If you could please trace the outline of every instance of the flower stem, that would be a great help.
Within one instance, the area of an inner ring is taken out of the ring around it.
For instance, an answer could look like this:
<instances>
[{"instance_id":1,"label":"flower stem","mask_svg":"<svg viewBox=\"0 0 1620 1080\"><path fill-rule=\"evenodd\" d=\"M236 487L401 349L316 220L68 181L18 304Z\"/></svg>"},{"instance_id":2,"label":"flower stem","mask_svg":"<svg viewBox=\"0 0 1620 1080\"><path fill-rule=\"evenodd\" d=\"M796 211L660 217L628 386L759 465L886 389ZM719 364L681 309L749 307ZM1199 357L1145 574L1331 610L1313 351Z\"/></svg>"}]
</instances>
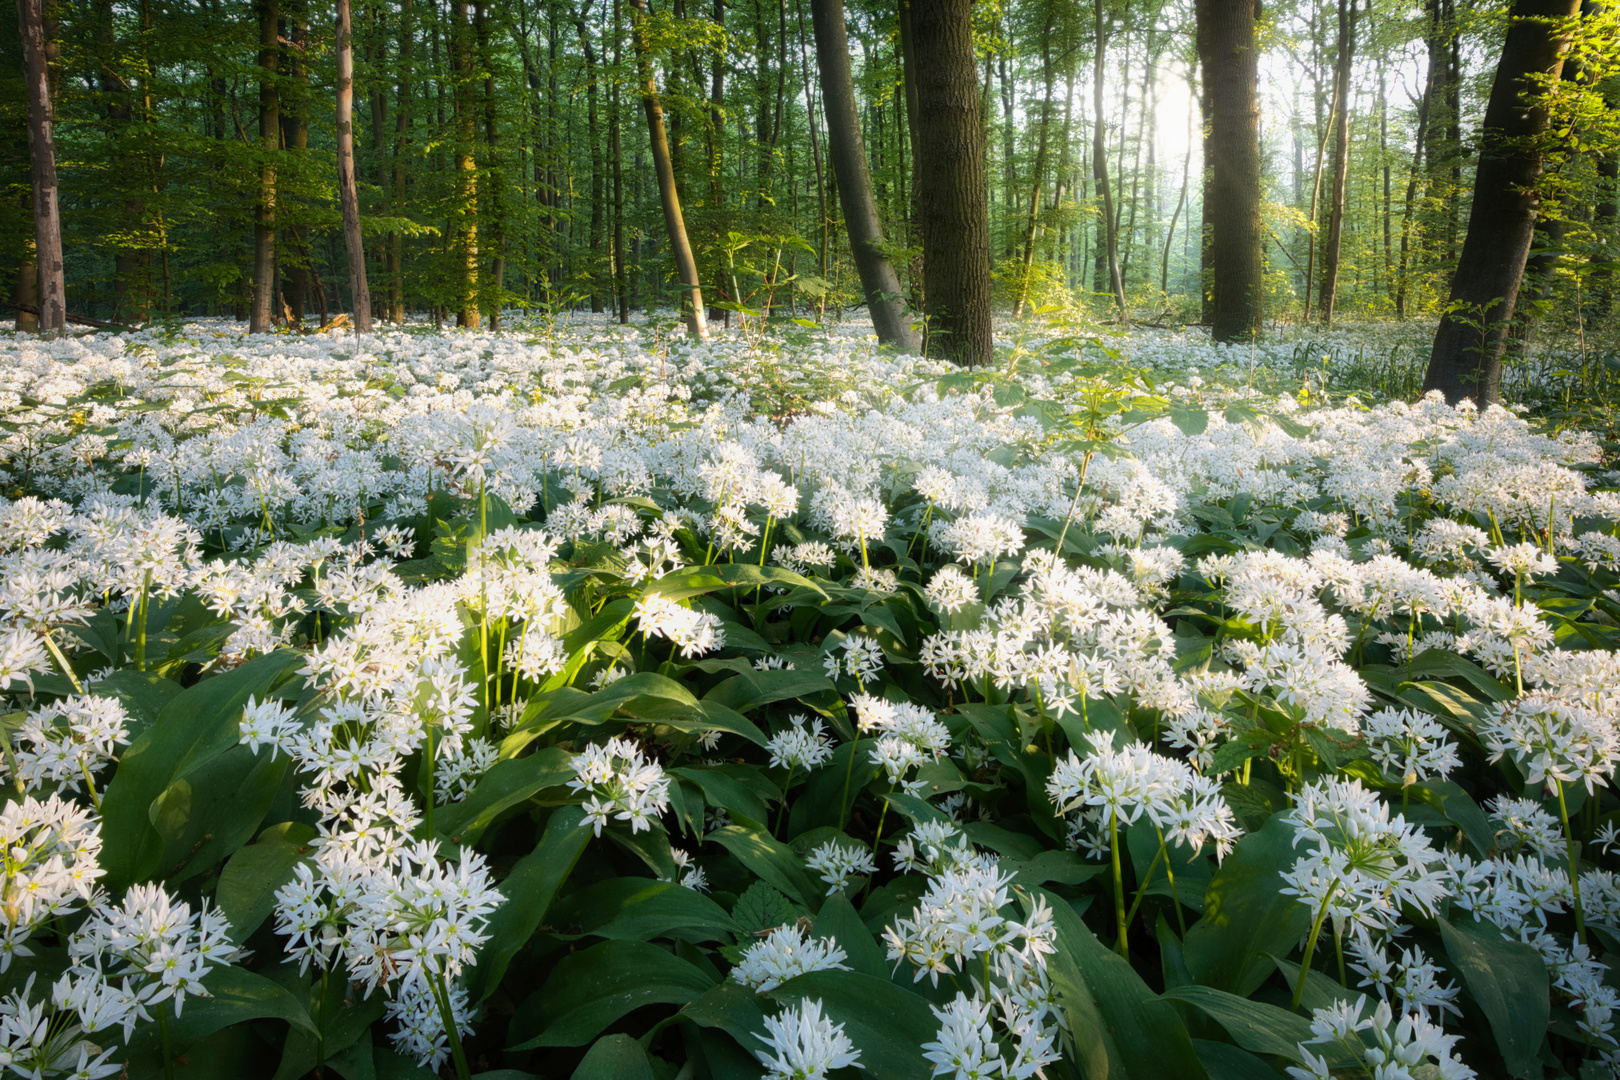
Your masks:
<instances>
[{"instance_id":1,"label":"flower stem","mask_svg":"<svg viewBox=\"0 0 1620 1080\"><path fill-rule=\"evenodd\" d=\"M1582 945L1586 945L1586 936L1578 870L1578 846L1573 834L1567 809L1567 805L1561 781L1553 780L1557 788L1560 811L1565 835L1570 879L1573 889L1574 909L1578 942Z\"/></svg>"},{"instance_id":2,"label":"flower stem","mask_svg":"<svg viewBox=\"0 0 1620 1080\"><path fill-rule=\"evenodd\" d=\"M1335 877L1315 917L1303 955L1293 995L1291 1008L1295 1011L1299 1011L1316 944L1339 880Z\"/></svg>"},{"instance_id":3,"label":"flower stem","mask_svg":"<svg viewBox=\"0 0 1620 1080\"><path fill-rule=\"evenodd\" d=\"M1129 961L1128 928L1119 846L1117 812L1110 811L1110 842L1118 936L1115 949L1123 959Z\"/></svg>"}]
</instances>

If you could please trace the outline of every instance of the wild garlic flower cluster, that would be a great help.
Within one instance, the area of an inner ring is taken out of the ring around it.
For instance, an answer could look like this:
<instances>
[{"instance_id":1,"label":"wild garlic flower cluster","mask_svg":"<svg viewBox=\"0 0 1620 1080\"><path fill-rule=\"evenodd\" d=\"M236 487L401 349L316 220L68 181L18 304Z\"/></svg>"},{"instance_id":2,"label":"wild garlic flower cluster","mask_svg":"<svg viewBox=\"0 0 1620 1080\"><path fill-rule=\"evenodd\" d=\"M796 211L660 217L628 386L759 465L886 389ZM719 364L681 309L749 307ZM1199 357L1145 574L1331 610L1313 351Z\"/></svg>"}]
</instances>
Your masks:
<instances>
[{"instance_id":1,"label":"wild garlic flower cluster","mask_svg":"<svg viewBox=\"0 0 1620 1080\"><path fill-rule=\"evenodd\" d=\"M1373 1076L1390 1078L1432 1075L1441 1080L1471 1080L1477 1074L1456 1056L1454 1049L1461 1037L1448 1033L1418 1010L1398 1016L1387 1001L1382 1001L1367 1015L1365 998L1360 998L1313 1011L1311 1022L1312 1039L1299 1046L1304 1065L1286 1070L1294 1080L1331 1080L1335 1073L1327 1057L1310 1051L1311 1046L1325 1044L1363 1064Z\"/></svg>"},{"instance_id":2,"label":"wild garlic flower cluster","mask_svg":"<svg viewBox=\"0 0 1620 1080\"><path fill-rule=\"evenodd\" d=\"M730 972L731 979L757 993L766 993L801 974L814 971L835 970L850 970L845 963L846 953L835 941L811 937L802 926L784 925L776 928L745 949L741 960Z\"/></svg>"},{"instance_id":3,"label":"wild garlic flower cluster","mask_svg":"<svg viewBox=\"0 0 1620 1080\"><path fill-rule=\"evenodd\" d=\"M1391 816L1390 806L1356 780L1325 779L1303 785L1286 817L1293 826L1295 850L1305 847L1283 879L1282 894L1294 896L1314 913L1331 915L1337 931L1358 924L1373 930L1391 931L1398 924L1403 904L1433 914L1450 889L1441 854L1422 831L1401 815Z\"/></svg>"},{"instance_id":4,"label":"wild garlic flower cluster","mask_svg":"<svg viewBox=\"0 0 1620 1080\"><path fill-rule=\"evenodd\" d=\"M1113 732L1096 731L1088 735L1088 752L1083 758L1073 751L1057 762L1045 788L1058 814L1070 818L1069 844L1103 856L1111 850L1113 831L1147 817L1167 844L1184 844L1195 854L1210 842L1219 861L1242 834L1216 780L1200 774L1182 760L1161 755L1136 741L1116 750Z\"/></svg>"},{"instance_id":5,"label":"wild garlic flower cluster","mask_svg":"<svg viewBox=\"0 0 1620 1080\"><path fill-rule=\"evenodd\" d=\"M3 878L0 889L0 973L8 970L15 958L35 955L27 941L48 918L70 914L97 899L96 882L105 874L97 859L102 845L97 815L53 793L42 801L31 795L0 805L0 842L3 846Z\"/></svg>"},{"instance_id":6,"label":"wild garlic flower cluster","mask_svg":"<svg viewBox=\"0 0 1620 1080\"><path fill-rule=\"evenodd\" d=\"M1476 729L1493 762L1509 757L1526 770L1528 784L1532 787L1545 784L1550 791L1560 784L1582 784L1590 795L1598 785L1607 785L1620 758L1620 737L1611 721L1583 706L1540 692L1533 692L1502 704Z\"/></svg>"},{"instance_id":7,"label":"wild garlic flower cluster","mask_svg":"<svg viewBox=\"0 0 1620 1080\"><path fill-rule=\"evenodd\" d=\"M764 1080L823 1080L830 1071L860 1065L860 1052L844 1032L844 1026L823 1015L823 1001L802 999L799 1003L776 1015L765 1017L766 1034L755 1037L765 1044L765 1050L756 1050L755 1055L765 1069Z\"/></svg>"},{"instance_id":8,"label":"wild garlic flower cluster","mask_svg":"<svg viewBox=\"0 0 1620 1080\"><path fill-rule=\"evenodd\" d=\"M825 723L819 719L814 720L802 714L791 716L788 726L777 731L767 742L766 747L770 752L771 767L784 767L794 771L815 769L830 759L833 753L831 741L827 736Z\"/></svg>"},{"instance_id":9,"label":"wild garlic flower cluster","mask_svg":"<svg viewBox=\"0 0 1620 1080\"><path fill-rule=\"evenodd\" d=\"M587 794L585 803L586 817L581 825L592 827L596 835L613 819L629 822L632 832L647 831L668 807L670 781L659 763L649 758L642 748L628 738L615 737L602 744L590 744L570 759L576 776L567 782L569 789Z\"/></svg>"}]
</instances>

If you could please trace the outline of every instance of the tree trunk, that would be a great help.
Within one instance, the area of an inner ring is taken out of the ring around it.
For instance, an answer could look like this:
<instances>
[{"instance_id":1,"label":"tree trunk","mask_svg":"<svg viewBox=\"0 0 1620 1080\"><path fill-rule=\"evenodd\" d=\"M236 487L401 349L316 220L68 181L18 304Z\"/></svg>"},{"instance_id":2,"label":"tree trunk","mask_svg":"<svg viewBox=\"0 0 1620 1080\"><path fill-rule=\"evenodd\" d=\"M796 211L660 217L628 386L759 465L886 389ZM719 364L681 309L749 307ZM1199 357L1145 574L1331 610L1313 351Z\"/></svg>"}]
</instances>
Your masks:
<instances>
[{"instance_id":1,"label":"tree trunk","mask_svg":"<svg viewBox=\"0 0 1620 1080\"><path fill-rule=\"evenodd\" d=\"M662 209L671 250L683 288L681 303L690 336L700 339L707 337L705 313L696 263L684 223L666 129L646 33L646 0L630 0L632 11L631 45L636 56L640 81L640 91L649 129L649 136Z\"/></svg>"},{"instance_id":2,"label":"tree trunk","mask_svg":"<svg viewBox=\"0 0 1620 1080\"><path fill-rule=\"evenodd\" d=\"M1048 151L1055 78L1051 52L1051 43L1054 15L1052 5L1048 2L1040 43L1044 94L1033 174L1030 180L1031 196L1027 222L1024 232L1022 262L1013 313L1015 318L1021 316L1028 295L1033 268L1036 236L1039 220L1039 207Z\"/></svg>"},{"instance_id":3,"label":"tree trunk","mask_svg":"<svg viewBox=\"0 0 1620 1080\"><path fill-rule=\"evenodd\" d=\"M47 333L64 333L66 328L65 280L51 108L51 92L43 0L18 0L19 29L23 50L32 201L34 224L34 249L39 329Z\"/></svg>"},{"instance_id":4,"label":"tree trunk","mask_svg":"<svg viewBox=\"0 0 1620 1080\"><path fill-rule=\"evenodd\" d=\"M1322 276L1320 283L1319 310L1324 326L1331 327L1335 304L1340 264L1349 160L1349 100L1357 18L1356 0L1337 0L1338 31L1333 100L1333 172L1328 211L1329 221L1327 240L1323 250Z\"/></svg>"},{"instance_id":5,"label":"tree trunk","mask_svg":"<svg viewBox=\"0 0 1620 1080\"><path fill-rule=\"evenodd\" d=\"M909 212L907 216L907 245L912 254L907 274L910 291L909 302L914 311L926 310L921 233L917 213L922 170L919 152L916 66L909 0L898 0L896 13L902 64L901 82L904 95L908 144L912 151L912 168L908 194Z\"/></svg>"},{"instance_id":6,"label":"tree trunk","mask_svg":"<svg viewBox=\"0 0 1620 1080\"><path fill-rule=\"evenodd\" d=\"M842 0L812 0L811 9L833 169L845 211L845 223L853 256L879 341L905 352L916 352L919 344L903 302L899 278L885 250L879 213L873 192L857 114Z\"/></svg>"},{"instance_id":7,"label":"tree trunk","mask_svg":"<svg viewBox=\"0 0 1620 1080\"><path fill-rule=\"evenodd\" d=\"M619 323L626 326L629 322L629 300L628 279L625 255L624 206L622 167L621 124L619 82L616 78L610 86L609 119L612 171L613 209L613 248L616 309ZM612 60L615 71L619 68L621 48L619 0L613 0L613 23Z\"/></svg>"},{"instance_id":8,"label":"tree trunk","mask_svg":"<svg viewBox=\"0 0 1620 1080\"><path fill-rule=\"evenodd\" d=\"M505 271L506 217L503 188L504 176L500 154L497 105L494 81L494 59L488 27L486 2L479 2L474 5L474 22L483 77L482 90L485 148L485 200L491 262L488 278L484 281L480 307L488 305L490 329L500 331ZM599 187L593 194L593 214L601 215L601 193Z\"/></svg>"},{"instance_id":9,"label":"tree trunk","mask_svg":"<svg viewBox=\"0 0 1620 1080\"><path fill-rule=\"evenodd\" d=\"M591 172L591 216L589 230L590 260L590 306L593 314L605 311L602 275L602 248L604 237L604 175L606 170L599 134L599 123L597 59L590 37L585 17L590 5L588 0L574 20L586 65L587 127Z\"/></svg>"},{"instance_id":10,"label":"tree trunk","mask_svg":"<svg viewBox=\"0 0 1620 1080\"><path fill-rule=\"evenodd\" d=\"M355 171L353 129L353 60L350 0L337 0L337 108L336 125L340 200L346 250L348 255L354 326L357 333L368 333L372 330L370 296L360 222L358 195Z\"/></svg>"},{"instance_id":11,"label":"tree trunk","mask_svg":"<svg viewBox=\"0 0 1620 1080\"><path fill-rule=\"evenodd\" d=\"M1107 164L1106 115L1104 109L1106 37L1102 3L1094 3L1094 41L1093 74L1094 121L1092 154L1094 176L1102 202L1097 263L1100 279L1102 270L1106 267L1108 288L1112 294L1119 319L1123 322L1126 318L1126 303L1118 256L1117 220Z\"/></svg>"},{"instance_id":12,"label":"tree trunk","mask_svg":"<svg viewBox=\"0 0 1620 1080\"><path fill-rule=\"evenodd\" d=\"M1418 105L1418 119L1413 151L1403 205L1399 253L1395 286L1395 309L1397 320L1406 318L1409 283L1408 272L1411 243L1419 182L1422 170L1424 149L1430 121L1433 82L1426 83Z\"/></svg>"},{"instance_id":13,"label":"tree trunk","mask_svg":"<svg viewBox=\"0 0 1620 1080\"><path fill-rule=\"evenodd\" d=\"M928 355L969 366L992 360L990 265L983 126L975 64L971 0L914 0L911 10L918 97L917 175L920 179L918 213L924 256Z\"/></svg>"},{"instance_id":14,"label":"tree trunk","mask_svg":"<svg viewBox=\"0 0 1620 1080\"><path fill-rule=\"evenodd\" d=\"M279 46L278 29L278 0L258 0L260 37L257 64L261 71L259 83L259 194L255 209L253 292L249 318L249 333L268 333L278 314L273 308L276 280L277 159L280 135L279 99L277 72Z\"/></svg>"},{"instance_id":15,"label":"tree trunk","mask_svg":"<svg viewBox=\"0 0 1620 1080\"><path fill-rule=\"evenodd\" d=\"M455 0L451 5L450 66L453 81L452 100L455 123L454 163L456 179L456 200L452 210L453 238L452 250L457 263L457 326L474 329L481 327L478 287L479 264L476 141L476 124L472 88L474 73L468 0Z\"/></svg>"},{"instance_id":16,"label":"tree trunk","mask_svg":"<svg viewBox=\"0 0 1620 1080\"><path fill-rule=\"evenodd\" d=\"M1257 96L1256 0L1196 0L1197 42L1210 102L1206 143L1212 205L1210 245L1213 338L1216 342L1249 341L1259 333L1263 320L1263 267L1260 198L1259 111Z\"/></svg>"},{"instance_id":17,"label":"tree trunk","mask_svg":"<svg viewBox=\"0 0 1620 1080\"><path fill-rule=\"evenodd\" d=\"M396 110L391 189L397 201L403 202L406 183L405 158L411 124L412 62L414 27L412 0L400 0L400 36L398 59L400 75L396 93ZM389 235L386 256L386 272L388 279L388 319L395 324L403 324L405 316L404 287L404 235L397 231Z\"/></svg>"},{"instance_id":18,"label":"tree trunk","mask_svg":"<svg viewBox=\"0 0 1620 1080\"><path fill-rule=\"evenodd\" d=\"M1471 214L1447 308L1437 329L1423 390L1440 390L1450 404L1469 398L1481 407L1499 400L1504 340L1514 312L1539 208L1536 187L1544 163L1540 140L1550 124L1538 79L1550 83L1560 77L1568 43L1566 27L1579 11L1580 0L1516 0L1483 122Z\"/></svg>"}]
</instances>

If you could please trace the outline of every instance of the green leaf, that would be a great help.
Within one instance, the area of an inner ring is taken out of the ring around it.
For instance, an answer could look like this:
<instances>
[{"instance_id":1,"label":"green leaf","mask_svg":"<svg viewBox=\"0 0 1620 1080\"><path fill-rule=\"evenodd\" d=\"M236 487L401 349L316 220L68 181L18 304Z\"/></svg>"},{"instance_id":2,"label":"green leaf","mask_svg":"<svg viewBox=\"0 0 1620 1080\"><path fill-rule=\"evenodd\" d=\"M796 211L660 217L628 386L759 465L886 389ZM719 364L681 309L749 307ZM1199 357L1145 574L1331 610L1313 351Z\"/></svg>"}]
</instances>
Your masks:
<instances>
[{"instance_id":1,"label":"green leaf","mask_svg":"<svg viewBox=\"0 0 1620 1080\"><path fill-rule=\"evenodd\" d=\"M756 880L738 897L732 908L732 917L743 934L752 935L769 931L792 921L807 913L805 908L795 904L781 893L763 881Z\"/></svg>"},{"instance_id":2,"label":"green leaf","mask_svg":"<svg viewBox=\"0 0 1620 1080\"><path fill-rule=\"evenodd\" d=\"M1298 1046L1312 1038L1310 1024L1305 1018L1275 1006L1239 997L1208 986L1192 985L1170 989L1163 995L1164 999L1185 1003L1198 1009L1222 1027L1237 1045L1256 1054L1282 1056L1297 1062L1302 1061Z\"/></svg>"},{"instance_id":3,"label":"green leaf","mask_svg":"<svg viewBox=\"0 0 1620 1080\"><path fill-rule=\"evenodd\" d=\"M769 821L769 812L759 792L742 777L741 770L757 771L748 766L727 764L718 766L694 766L669 769L670 774L688 779L699 787L709 805L726 809L735 819L761 825ZM779 793L772 791L772 797L779 797Z\"/></svg>"},{"instance_id":4,"label":"green leaf","mask_svg":"<svg viewBox=\"0 0 1620 1080\"><path fill-rule=\"evenodd\" d=\"M812 900L823 892L809 875L791 849L763 830L731 825L712 832L705 839L723 846L740 860L751 871L800 904L809 907Z\"/></svg>"},{"instance_id":5,"label":"green leaf","mask_svg":"<svg viewBox=\"0 0 1620 1080\"><path fill-rule=\"evenodd\" d=\"M625 1034L614 1034L596 1042L572 1074L572 1080L654 1080L654 1074L646 1053L638 1041Z\"/></svg>"},{"instance_id":6,"label":"green leaf","mask_svg":"<svg viewBox=\"0 0 1620 1080\"><path fill-rule=\"evenodd\" d=\"M1295 858L1292 824L1281 815L1273 815L1263 828L1240 839L1214 876L1205 896L1205 916L1189 929L1184 944L1184 958L1195 981L1247 998L1270 974L1274 966L1269 954L1287 955L1308 931L1310 911L1293 897L1280 895L1281 875L1292 868Z\"/></svg>"},{"instance_id":7,"label":"green leaf","mask_svg":"<svg viewBox=\"0 0 1620 1080\"><path fill-rule=\"evenodd\" d=\"M836 941L845 951L847 964L852 970L880 979L889 980L891 965L886 958L885 952L862 921L847 897L840 892L826 899L814 920L811 932L813 937Z\"/></svg>"},{"instance_id":8,"label":"green leaf","mask_svg":"<svg viewBox=\"0 0 1620 1080\"><path fill-rule=\"evenodd\" d=\"M1211 1080L1274 1080L1281 1075L1263 1060L1245 1050L1231 1044L1194 1038L1193 1045Z\"/></svg>"},{"instance_id":9,"label":"green leaf","mask_svg":"<svg viewBox=\"0 0 1620 1080\"><path fill-rule=\"evenodd\" d=\"M241 944L263 923L275 906L275 891L292 879L296 865L306 857L306 844L316 833L310 826L285 823L266 830L255 843L243 847L230 857L221 871L215 893L216 903L229 921L231 941Z\"/></svg>"},{"instance_id":10,"label":"green leaf","mask_svg":"<svg viewBox=\"0 0 1620 1080\"><path fill-rule=\"evenodd\" d=\"M465 800L437 811L436 831L459 844L475 845L485 830L503 813L525 802L544 789L562 784L574 776L570 753L557 747L548 747L528 756L499 761L489 769Z\"/></svg>"},{"instance_id":11,"label":"green leaf","mask_svg":"<svg viewBox=\"0 0 1620 1080\"><path fill-rule=\"evenodd\" d=\"M222 965L210 971L202 980L211 997L187 997L178 1018L170 1017L168 1028L173 1051L178 1054L223 1028L248 1021L266 1019L286 1021L294 1030L313 1035L316 1029L309 1015L293 994L274 981L235 965ZM139 1026L129 1045L130 1054L142 1056L161 1053L161 1036L158 1023ZM170 1005L159 1006L167 1013Z\"/></svg>"},{"instance_id":12,"label":"green leaf","mask_svg":"<svg viewBox=\"0 0 1620 1080\"><path fill-rule=\"evenodd\" d=\"M1488 819L1469 794L1455 782L1435 779L1413 785L1411 790L1426 803L1438 810L1463 832L1479 858L1487 858L1495 848L1495 832Z\"/></svg>"},{"instance_id":13,"label":"green leaf","mask_svg":"<svg viewBox=\"0 0 1620 1080\"><path fill-rule=\"evenodd\" d=\"M1048 971L1069 1021L1082 1075L1093 1077L1125 1078L1129 1080L1205 1080L1206 1074L1180 1017L1169 1003L1155 996L1130 965L1112 951L1103 947L1066 901L1039 890L1031 890L1045 896L1053 911L1057 951L1049 958Z\"/></svg>"},{"instance_id":14,"label":"green leaf","mask_svg":"<svg viewBox=\"0 0 1620 1080\"><path fill-rule=\"evenodd\" d=\"M939 1025L924 998L888 981L854 971L827 970L807 973L793 979L766 995L783 1007L795 1007L804 999L822 1002L824 1016L843 1026L845 1034L860 1052L860 1065L864 1075L876 1080L930 1080L933 1066L922 1057L922 1043L934 1040Z\"/></svg>"},{"instance_id":15,"label":"green leaf","mask_svg":"<svg viewBox=\"0 0 1620 1080\"><path fill-rule=\"evenodd\" d=\"M1203 435L1208 428L1209 420L1208 411L1172 404L1169 408L1169 414L1172 421L1183 434L1192 437Z\"/></svg>"},{"instance_id":16,"label":"green leaf","mask_svg":"<svg viewBox=\"0 0 1620 1080\"><path fill-rule=\"evenodd\" d=\"M575 805L556 809L547 821L544 834L533 852L519 860L498 886L506 900L492 914L488 928L489 939L479 952L477 964L467 979L468 994L474 1006L488 998L498 987L512 958L529 942L550 907L553 900L591 838L591 830L583 826L584 811Z\"/></svg>"},{"instance_id":17,"label":"green leaf","mask_svg":"<svg viewBox=\"0 0 1620 1080\"><path fill-rule=\"evenodd\" d=\"M681 599L734 587L752 589L762 586L806 587L825 598L826 592L812 580L781 568L740 563L725 563L706 566L692 566L671 572L648 586L645 594Z\"/></svg>"},{"instance_id":18,"label":"green leaf","mask_svg":"<svg viewBox=\"0 0 1620 1080\"><path fill-rule=\"evenodd\" d=\"M550 921L561 934L645 941L660 937L697 943L717 940L740 929L730 916L713 900L687 887L648 878L623 877L595 883L559 901Z\"/></svg>"},{"instance_id":19,"label":"green leaf","mask_svg":"<svg viewBox=\"0 0 1620 1080\"><path fill-rule=\"evenodd\" d=\"M652 1004L688 1004L717 982L704 970L647 941L617 940L604 942L561 958L542 987L522 1006L512 1022L513 1032L539 1031L508 1049L514 1052L541 1047L584 1045L633 1010Z\"/></svg>"},{"instance_id":20,"label":"green leaf","mask_svg":"<svg viewBox=\"0 0 1620 1080\"><path fill-rule=\"evenodd\" d=\"M1489 1021L1506 1072L1514 1077L1542 1075L1538 1055L1546 1035L1550 1012L1548 972L1545 964L1535 947L1503 937L1501 931L1492 924L1471 920L1454 923L1437 919L1446 951L1463 983Z\"/></svg>"},{"instance_id":21,"label":"green leaf","mask_svg":"<svg viewBox=\"0 0 1620 1080\"><path fill-rule=\"evenodd\" d=\"M156 870L171 885L205 872L247 842L257 831L279 792L291 762L285 754L234 745L218 756L201 763L169 785L149 807L151 825L163 843Z\"/></svg>"},{"instance_id":22,"label":"green leaf","mask_svg":"<svg viewBox=\"0 0 1620 1080\"><path fill-rule=\"evenodd\" d=\"M164 839L153 826L151 810L173 785L240 744L239 720L248 697L262 698L305 661L303 656L288 649L254 659L231 671L203 680L170 699L149 728L122 753L118 768L102 799L102 865L107 873L102 882L115 895L134 883L152 878L163 869ZM233 847L222 841L213 846L223 858L249 837L263 815L246 808L233 819L234 835L246 825L246 832ZM170 838L180 835L175 826L183 792L176 791L169 799ZM261 751L260 759L268 761L269 751Z\"/></svg>"}]
</instances>

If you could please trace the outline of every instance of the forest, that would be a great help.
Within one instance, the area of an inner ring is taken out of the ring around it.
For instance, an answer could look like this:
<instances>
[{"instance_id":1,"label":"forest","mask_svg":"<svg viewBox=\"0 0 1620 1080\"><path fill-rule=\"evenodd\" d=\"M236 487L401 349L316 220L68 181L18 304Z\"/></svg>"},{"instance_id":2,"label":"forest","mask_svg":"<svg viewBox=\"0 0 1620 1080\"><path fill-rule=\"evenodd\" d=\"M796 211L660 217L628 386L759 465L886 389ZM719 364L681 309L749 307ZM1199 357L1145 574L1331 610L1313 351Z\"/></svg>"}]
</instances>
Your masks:
<instances>
[{"instance_id":1,"label":"forest","mask_svg":"<svg viewBox=\"0 0 1620 1080\"><path fill-rule=\"evenodd\" d=\"M0 1080L1604 1080L1620 1067L1620 332L1613 312L1620 191L1620 9L1595 0L896 0L16 0L18 35L0 35L0 303L15 327L0 333Z\"/></svg>"},{"instance_id":2,"label":"forest","mask_svg":"<svg viewBox=\"0 0 1620 1080\"><path fill-rule=\"evenodd\" d=\"M987 361L990 311L1077 305L1119 321L1205 323L1231 341L1274 323L1447 316L1436 348L1456 364L1491 364L1547 312L1607 312L1616 215L1613 20L1601 5L1340 2L1326 5L1011 2L909 6L791 2L641 3L359 3L341 40L333 9L296 0L243 4L38 3L46 109L53 120L64 280L74 314L116 324L226 313L261 330L354 309L353 260L363 258L372 318L499 326L502 311L641 310L700 295L710 320L895 303L933 329L931 354ZM4 60L0 249L15 268L15 303L37 310L22 34ZM345 243L339 161L353 173L359 236Z\"/></svg>"}]
</instances>

